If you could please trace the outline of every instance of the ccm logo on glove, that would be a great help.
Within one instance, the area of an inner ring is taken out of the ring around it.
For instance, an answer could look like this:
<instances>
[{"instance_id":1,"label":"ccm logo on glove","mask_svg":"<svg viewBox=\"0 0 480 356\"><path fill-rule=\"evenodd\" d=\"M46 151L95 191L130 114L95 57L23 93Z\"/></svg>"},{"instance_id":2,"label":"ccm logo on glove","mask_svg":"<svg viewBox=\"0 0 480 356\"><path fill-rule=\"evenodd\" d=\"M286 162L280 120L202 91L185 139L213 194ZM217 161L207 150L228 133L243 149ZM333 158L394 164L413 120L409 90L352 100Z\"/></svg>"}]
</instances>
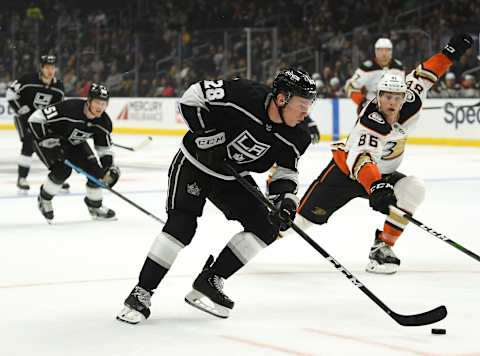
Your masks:
<instances>
[{"instance_id":1,"label":"ccm logo on glove","mask_svg":"<svg viewBox=\"0 0 480 356\"><path fill-rule=\"evenodd\" d=\"M203 149L208 149L222 144L225 143L226 139L225 134L224 132L220 132L216 134L211 136L204 136L198 137L194 140L198 148Z\"/></svg>"}]
</instances>

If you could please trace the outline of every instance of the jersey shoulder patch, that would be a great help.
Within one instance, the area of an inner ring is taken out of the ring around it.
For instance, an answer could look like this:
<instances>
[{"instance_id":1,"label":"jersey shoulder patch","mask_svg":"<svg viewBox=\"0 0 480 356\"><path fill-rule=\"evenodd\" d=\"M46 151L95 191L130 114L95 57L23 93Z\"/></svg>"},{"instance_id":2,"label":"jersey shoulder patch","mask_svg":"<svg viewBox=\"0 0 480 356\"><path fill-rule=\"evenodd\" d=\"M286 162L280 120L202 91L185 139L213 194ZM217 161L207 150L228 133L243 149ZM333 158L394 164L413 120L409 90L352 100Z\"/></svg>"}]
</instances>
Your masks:
<instances>
[{"instance_id":1,"label":"jersey shoulder patch","mask_svg":"<svg viewBox=\"0 0 480 356\"><path fill-rule=\"evenodd\" d=\"M375 102L373 101L368 104L368 106L359 119L361 125L384 136L388 135L392 129L391 125L387 122L382 114L378 110Z\"/></svg>"},{"instance_id":2,"label":"jersey shoulder patch","mask_svg":"<svg viewBox=\"0 0 480 356\"><path fill-rule=\"evenodd\" d=\"M420 111L422 107L422 101L419 95L413 90L407 89L405 102L402 107L400 111L400 117L398 121L400 124L404 124L406 122Z\"/></svg>"}]
</instances>

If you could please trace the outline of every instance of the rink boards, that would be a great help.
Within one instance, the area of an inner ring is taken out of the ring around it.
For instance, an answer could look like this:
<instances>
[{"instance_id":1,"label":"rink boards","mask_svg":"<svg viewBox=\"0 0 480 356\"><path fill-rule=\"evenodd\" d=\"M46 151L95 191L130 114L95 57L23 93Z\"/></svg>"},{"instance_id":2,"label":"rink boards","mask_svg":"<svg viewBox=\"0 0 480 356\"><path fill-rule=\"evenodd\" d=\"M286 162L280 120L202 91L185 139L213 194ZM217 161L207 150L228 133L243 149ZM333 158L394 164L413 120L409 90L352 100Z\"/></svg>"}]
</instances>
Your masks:
<instances>
[{"instance_id":1,"label":"rink boards","mask_svg":"<svg viewBox=\"0 0 480 356\"><path fill-rule=\"evenodd\" d=\"M409 142L415 144L424 144L470 146L480 146L480 106L468 107L464 105L472 105L478 103L478 99L429 99L424 108L441 107L437 109L424 109L421 114L421 118L415 130L410 137ZM114 131L118 133L159 135L180 135L185 132L186 127L177 109L178 98L112 98L107 111L114 121ZM336 99L320 99L316 101L312 111L311 116L319 125L323 140L336 140L346 137L356 119L356 105L349 99ZM13 129L13 115L5 98L0 98L0 129Z\"/></svg>"}]
</instances>

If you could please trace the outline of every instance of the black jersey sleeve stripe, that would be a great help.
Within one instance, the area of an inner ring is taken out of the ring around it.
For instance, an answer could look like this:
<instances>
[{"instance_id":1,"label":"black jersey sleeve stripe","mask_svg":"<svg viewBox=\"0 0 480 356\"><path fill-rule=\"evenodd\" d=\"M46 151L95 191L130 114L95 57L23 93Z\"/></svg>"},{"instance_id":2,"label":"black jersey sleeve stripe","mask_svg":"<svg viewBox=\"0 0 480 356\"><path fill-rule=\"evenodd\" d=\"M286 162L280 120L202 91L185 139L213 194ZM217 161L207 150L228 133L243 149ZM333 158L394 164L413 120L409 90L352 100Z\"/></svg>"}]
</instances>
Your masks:
<instances>
[{"instance_id":1,"label":"black jersey sleeve stripe","mask_svg":"<svg viewBox=\"0 0 480 356\"><path fill-rule=\"evenodd\" d=\"M47 120L42 110L37 110L29 117L28 121L29 127L36 139L40 139L46 136L47 131L45 127Z\"/></svg>"},{"instance_id":2,"label":"black jersey sleeve stripe","mask_svg":"<svg viewBox=\"0 0 480 356\"><path fill-rule=\"evenodd\" d=\"M196 132L215 128L215 113L211 111L203 92L200 83L192 84L183 95L178 104L179 111L189 130L193 132Z\"/></svg>"},{"instance_id":3,"label":"black jersey sleeve stripe","mask_svg":"<svg viewBox=\"0 0 480 356\"><path fill-rule=\"evenodd\" d=\"M18 101L19 97L18 93L15 89L14 85L18 82L13 82L7 89L6 94L6 98L8 102L13 109L17 113L20 108L21 105Z\"/></svg>"}]
</instances>

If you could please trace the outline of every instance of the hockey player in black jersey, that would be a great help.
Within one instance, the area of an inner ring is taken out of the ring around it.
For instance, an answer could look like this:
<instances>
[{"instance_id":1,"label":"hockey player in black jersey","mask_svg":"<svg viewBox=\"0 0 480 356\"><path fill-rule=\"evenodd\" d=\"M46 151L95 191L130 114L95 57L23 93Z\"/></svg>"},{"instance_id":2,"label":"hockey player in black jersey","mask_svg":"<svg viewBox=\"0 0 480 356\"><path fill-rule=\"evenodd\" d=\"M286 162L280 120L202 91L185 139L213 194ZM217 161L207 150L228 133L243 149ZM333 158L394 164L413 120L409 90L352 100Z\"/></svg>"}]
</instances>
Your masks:
<instances>
[{"instance_id":1,"label":"hockey player in black jersey","mask_svg":"<svg viewBox=\"0 0 480 356\"><path fill-rule=\"evenodd\" d=\"M190 86L179 102L179 110L189 129L169 169L169 183L167 201L168 218L162 232L155 239L140 273L139 281L125 301L124 307L117 316L118 320L133 324L139 323L150 315L150 300L153 293L172 265L178 253L191 242L197 227L197 220L201 215L207 199L219 208L229 220L236 220L242 224L243 230L232 237L216 259L210 256L185 299L191 305L219 317L226 318L234 305L233 301L223 293L223 280L229 278L264 248L275 240L279 232L288 229L284 219L295 217L298 199L295 195L298 183L297 162L311 141L308 131L298 125L305 119L316 96L315 83L306 72L290 69L280 72L273 82L273 89L247 80L205 80ZM267 209L245 190L225 168L225 161L231 165L255 187L256 184L248 172L267 172L274 163L278 166L269 186L270 197L279 209L270 216Z\"/></svg>"},{"instance_id":2,"label":"hockey player in black jersey","mask_svg":"<svg viewBox=\"0 0 480 356\"><path fill-rule=\"evenodd\" d=\"M67 159L95 177L101 179L111 187L117 182L121 172L114 164L110 135L112 130L112 122L105 110L108 104L109 92L105 86L93 83L90 88L87 99L69 99L57 104L35 111L28 120L31 131L34 137L34 148L36 153L49 169L49 173L45 182L41 187L38 199L38 207L44 217L50 222L54 216L52 204L52 199L60 190L63 182L70 176L72 169L63 163ZM93 182L87 179L85 203L92 218L97 219L112 219L116 216L114 211L102 205L102 190ZM89 138L93 139L94 146L100 160L100 164L87 142Z\"/></svg>"},{"instance_id":3,"label":"hockey player in black jersey","mask_svg":"<svg viewBox=\"0 0 480 356\"><path fill-rule=\"evenodd\" d=\"M15 125L22 142L22 147L20 156L18 162L18 173L17 186L22 193L27 192L30 187L27 181L27 177L29 173L32 159L33 149L33 142L32 135L28 126L28 119L35 110L44 108L51 104L62 101L64 97L64 87L62 81L55 77L56 69L56 57L52 55L43 55L41 58L41 67L39 72L27 74L12 83L7 90L6 96L9 104L15 113Z\"/></svg>"}]
</instances>

